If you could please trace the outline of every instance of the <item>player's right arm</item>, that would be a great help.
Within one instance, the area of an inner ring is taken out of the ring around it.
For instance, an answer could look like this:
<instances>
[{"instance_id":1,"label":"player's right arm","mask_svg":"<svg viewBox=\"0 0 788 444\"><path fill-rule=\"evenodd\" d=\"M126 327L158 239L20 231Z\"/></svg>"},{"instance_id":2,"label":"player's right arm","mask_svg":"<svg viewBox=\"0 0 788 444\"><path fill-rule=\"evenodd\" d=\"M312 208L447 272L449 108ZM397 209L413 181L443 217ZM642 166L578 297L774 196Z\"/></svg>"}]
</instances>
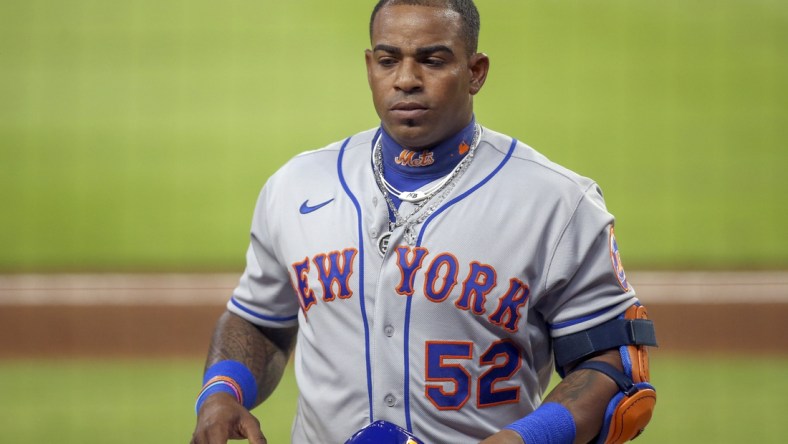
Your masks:
<instances>
[{"instance_id":1,"label":"player's right arm","mask_svg":"<svg viewBox=\"0 0 788 444\"><path fill-rule=\"evenodd\" d=\"M250 371L256 382L257 391L253 406L257 406L271 394L280 380L295 343L297 327L277 328L259 327L228 311L221 316L214 331L206 363L206 370L221 361L233 361L241 363ZM209 396L204 400L199 409L197 423L192 439L192 444L224 444L230 439L247 439L252 444L263 444L267 442L262 434L258 420L233 396L228 393L220 392Z\"/></svg>"}]
</instances>

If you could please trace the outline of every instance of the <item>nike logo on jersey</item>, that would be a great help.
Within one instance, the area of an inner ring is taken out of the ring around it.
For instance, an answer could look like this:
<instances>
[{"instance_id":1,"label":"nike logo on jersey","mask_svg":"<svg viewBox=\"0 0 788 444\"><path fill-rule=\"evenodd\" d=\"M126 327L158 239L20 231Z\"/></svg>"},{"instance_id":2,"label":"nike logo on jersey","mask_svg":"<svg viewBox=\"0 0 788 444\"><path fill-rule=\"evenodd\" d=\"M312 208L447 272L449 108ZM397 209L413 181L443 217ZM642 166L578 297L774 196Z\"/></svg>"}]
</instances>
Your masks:
<instances>
[{"instance_id":1,"label":"nike logo on jersey","mask_svg":"<svg viewBox=\"0 0 788 444\"><path fill-rule=\"evenodd\" d=\"M308 199L302 203L299 210L301 214L308 214L317 210L331 203L334 199L333 198L326 201L313 206L308 205Z\"/></svg>"}]
</instances>

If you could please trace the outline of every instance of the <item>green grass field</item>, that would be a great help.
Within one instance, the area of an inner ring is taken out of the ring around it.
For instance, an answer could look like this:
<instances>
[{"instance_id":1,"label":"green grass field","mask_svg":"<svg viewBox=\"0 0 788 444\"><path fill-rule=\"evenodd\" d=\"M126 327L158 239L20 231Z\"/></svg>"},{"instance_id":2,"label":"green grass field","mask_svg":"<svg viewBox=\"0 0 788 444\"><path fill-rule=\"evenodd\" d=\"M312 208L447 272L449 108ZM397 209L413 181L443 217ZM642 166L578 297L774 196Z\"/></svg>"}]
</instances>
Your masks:
<instances>
[{"instance_id":1,"label":"green grass field","mask_svg":"<svg viewBox=\"0 0 788 444\"><path fill-rule=\"evenodd\" d=\"M22 361L0 362L0 388L4 401L0 403L0 442L17 443L164 443L187 442L194 425L193 401L200 381L201 364L198 360L74 361ZM655 385L658 389L658 406L647 432L635 442L642 444L698 444L781 443L785 441L784 415L788 408L788 360L784 358L758 358L662 356L657 354L652 359ZM296 390L291 367L270 402L255 410L271 444L288 443L290 426L295 406Z\"/></svg>"},{"instance_id":2,"label":"green grass field","mask_svg":"<svg viewBox=\"0 0 788 444\"><path fill-rule=\"evenodd\" d=\"M0 272L78 270L237 270L242 266L252 205L263 182L286 158L377 124L367 88L363 61L370 1L229 2L140 0L127 2L28 0L0 4ZM599 181L619 222L618 235L629 267L778 268L788 267L788 208L785 202L788 129L788 3L776 0L510 1L478 0L483 19L481 49L489 54L493 63L486 87L475 101L481 123L520 138L566 166Z\"/></svg>"}]
</instances>

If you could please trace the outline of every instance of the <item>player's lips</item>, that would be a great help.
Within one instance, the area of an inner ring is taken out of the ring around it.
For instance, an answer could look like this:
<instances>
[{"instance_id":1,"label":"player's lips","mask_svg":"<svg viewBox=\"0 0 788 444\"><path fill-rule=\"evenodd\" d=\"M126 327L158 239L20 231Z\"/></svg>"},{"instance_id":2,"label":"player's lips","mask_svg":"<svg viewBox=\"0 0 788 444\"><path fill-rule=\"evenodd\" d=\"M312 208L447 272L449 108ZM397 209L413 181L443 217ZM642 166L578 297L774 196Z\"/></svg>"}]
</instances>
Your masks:
<instances>
[{"instance_id":1,"label":"player's lips","mask_svg":"<svg viewBox=\"0 0 788 444\"><path fill-rule=\"evenodd\" d=\"M428 107L422 104L415 102L398 102L391 107L390 111L394 116L402 118L414 118L422 115L428 111Z\"/></svg>"}]
</instances>

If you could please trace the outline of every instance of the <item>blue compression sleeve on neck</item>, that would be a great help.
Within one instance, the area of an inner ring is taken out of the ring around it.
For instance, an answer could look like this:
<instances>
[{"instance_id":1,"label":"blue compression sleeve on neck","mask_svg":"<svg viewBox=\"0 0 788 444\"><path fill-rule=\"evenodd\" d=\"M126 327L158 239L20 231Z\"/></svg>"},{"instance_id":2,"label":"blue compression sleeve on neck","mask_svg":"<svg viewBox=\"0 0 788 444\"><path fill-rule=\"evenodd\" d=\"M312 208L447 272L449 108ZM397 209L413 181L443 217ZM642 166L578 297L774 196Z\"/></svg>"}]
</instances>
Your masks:
<instances>
[{"instance_id":1,"label":"blue compression sleeve on neck","mask_svg":"<svg viewBox=\"0 0 788 444\"><path fill-rule=\"evenodd\" d=\"M517 432L523 439L526 444L573 444L576 434L576 428L574 419L568 409L559 403L544 403L532 413L504 428Z\"/></svg>"}]
</instances>

